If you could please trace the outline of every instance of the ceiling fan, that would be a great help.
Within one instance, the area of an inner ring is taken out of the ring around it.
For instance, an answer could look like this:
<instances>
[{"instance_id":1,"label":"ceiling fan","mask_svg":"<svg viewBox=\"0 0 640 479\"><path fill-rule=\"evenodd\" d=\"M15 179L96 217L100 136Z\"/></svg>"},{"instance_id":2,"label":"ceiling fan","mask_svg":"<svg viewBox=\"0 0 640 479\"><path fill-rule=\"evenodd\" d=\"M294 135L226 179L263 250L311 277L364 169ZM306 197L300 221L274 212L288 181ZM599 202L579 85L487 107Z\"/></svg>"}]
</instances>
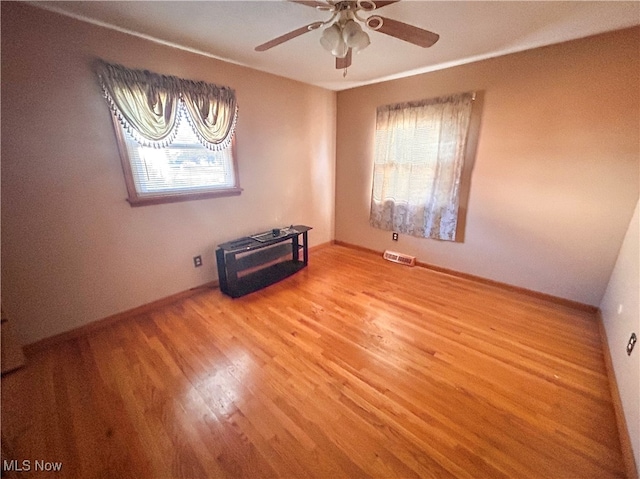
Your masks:
<instances>
[{"instance_id":1,"label":"ceiling fan","mask_svg":"<svg viewBox=\"0 0 640 479\"><path fill-rule=\"evenodd\" d=\"M365 25L368 29L389 35L424 48L430 47L438 41L439 35L435 33L395 20L375 14L364 18L361 13L368 13L390 4L396 3L401 0L289 0L290 2L312 7L327 12L331 15L327 21L318 21L289 32L256 47L256 51L262 52L301 35L305 33L325 27L320 42L323 47L336 57L336 69L346 69L351 65L352 57L352 52L357 52L367 47L370 42L369 36L362 28L361 24Z\"/></svg>"}]
</instances>

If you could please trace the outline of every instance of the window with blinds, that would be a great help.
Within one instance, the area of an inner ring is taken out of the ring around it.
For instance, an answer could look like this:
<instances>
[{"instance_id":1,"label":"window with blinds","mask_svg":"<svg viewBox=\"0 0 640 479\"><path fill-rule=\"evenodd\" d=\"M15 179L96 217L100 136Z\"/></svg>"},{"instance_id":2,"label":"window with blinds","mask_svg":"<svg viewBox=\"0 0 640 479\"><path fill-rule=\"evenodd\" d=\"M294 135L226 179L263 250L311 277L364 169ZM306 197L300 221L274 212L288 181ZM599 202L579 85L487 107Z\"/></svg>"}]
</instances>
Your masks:
<instances>
[{"instance_id":1,"label":"window with blinds","mask_svg":"<svg viewBox=\"0 0 640 479\"><path fill-rule=\"evenodd\" d=\"M201 144L186 118L182 118L178 126L175 138L171 144L160 148L141 145L118 121L114 119L114 127L118 130L123 167L130 192L128 201L133 205L150 204L240 194L241 190L238 185L235 157L235 141L230 142L229 147L216 151L206 148Z\"/></svg>"},{"instance_id":2,"label":"window with blinds","mask_svg":"<svg viewBox=\"0 0 640 479\"><path fill-rule=\"evenodd\" d=\"M156 196L162 194L200 193L215 189L233 188L236 183L233 161L232 144L220 151L212 151L201 145L187 121L183 117L178 127L176 136L171 144L163 148L142 146L128 132L123 131L127 153L136 190L141 197L152 195Z\"/></svg>"},{"instance_id":3,"label":"window with blinds","mask_svg":"<svg viewBox=\"0 0 640 479\"><path fill-rule=\"evenodd\" d=\"M128 201L133 206L208 198L241 194L235 152L235 131L238 109L235 91L228 87L140 70L135 70L97 60L94 66L96 74L113 119L128 195Z\"/></svg>"},{"instance_id":4,"label":"window with blinds","mask_svg":"<svg viewBox=\"0 0 640 479\"><path fill-rule=\"evenodd\" d=\"M464 166L474 93L463 93L450 96L378 107L376 117L375 151L370 216L371 227L427 238L456 241L462 172Z\"/></svg>"}]
</instances>

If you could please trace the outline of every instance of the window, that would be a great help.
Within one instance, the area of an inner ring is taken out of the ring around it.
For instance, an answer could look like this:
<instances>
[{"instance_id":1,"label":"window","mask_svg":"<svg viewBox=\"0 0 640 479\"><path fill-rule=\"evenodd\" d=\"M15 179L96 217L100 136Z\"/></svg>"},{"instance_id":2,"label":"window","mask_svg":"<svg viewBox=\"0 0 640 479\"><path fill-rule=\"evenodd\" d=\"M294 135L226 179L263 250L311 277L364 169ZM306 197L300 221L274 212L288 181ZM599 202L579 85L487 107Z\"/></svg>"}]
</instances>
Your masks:
<instances>
[{"instance_id":1,"label":"window","mask_svg":"<svg viewBox=\"0 0 640 479\"><path fill-rule=\"evenodd\" d=\"M126 182L129 192L129 202L133 204L147 204L171 201L187 200L239 194L233 141L224 149L217 151L207 149L200 143L185 119L181 120L177 128L177 134L172 143L163 148L156 148L142 145L114 118L114 127L119 130L120 150Z\"/></svg>"},{"instance_id":2,"label":"window","mask_svg":"<svg viewBox=\"0 0 640 479\"><path fill-rule=\"evenodd\" d=\"M147 71L130 70L118 65L110 65L100 61L97 65L97 71L105 97L111 109L128 193L128 200L132 206L234 195L240 194L235 151L234 133L237 111L234 91L224 87L155 74Z\"/></svg>"},{"instance_id":3,"label":"window","mask_svg":"<svg viewBox=\"0 0 640 479\"><path fill-rule=\"evenodd\" d=\"M378 228L428 238L455 241L456 235L461 177L464 161L472 107L473 93L459 95L416 102L382 106L377 109L373 184L370 215L370 224Z\"/></svg>"}]
</instances>

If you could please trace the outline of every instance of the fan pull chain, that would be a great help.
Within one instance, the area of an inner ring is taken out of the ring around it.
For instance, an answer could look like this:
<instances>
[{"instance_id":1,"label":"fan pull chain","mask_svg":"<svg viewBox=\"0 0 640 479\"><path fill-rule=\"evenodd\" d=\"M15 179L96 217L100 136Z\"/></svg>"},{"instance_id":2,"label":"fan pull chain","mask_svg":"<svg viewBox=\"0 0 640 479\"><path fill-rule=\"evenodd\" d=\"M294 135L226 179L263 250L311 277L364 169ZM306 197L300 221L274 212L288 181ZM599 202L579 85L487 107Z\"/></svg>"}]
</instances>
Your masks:
<instances>
[{"instance_id":1,"label":"fan pull chain","mask_svg":"<svg viewBox=\"0 0 640 479\"><path fill-rule=\"evenodd\" d=\"M343 78L346 78L347 74L347 68L344 68L343 73Z\"/></svg>"}]
</instances>

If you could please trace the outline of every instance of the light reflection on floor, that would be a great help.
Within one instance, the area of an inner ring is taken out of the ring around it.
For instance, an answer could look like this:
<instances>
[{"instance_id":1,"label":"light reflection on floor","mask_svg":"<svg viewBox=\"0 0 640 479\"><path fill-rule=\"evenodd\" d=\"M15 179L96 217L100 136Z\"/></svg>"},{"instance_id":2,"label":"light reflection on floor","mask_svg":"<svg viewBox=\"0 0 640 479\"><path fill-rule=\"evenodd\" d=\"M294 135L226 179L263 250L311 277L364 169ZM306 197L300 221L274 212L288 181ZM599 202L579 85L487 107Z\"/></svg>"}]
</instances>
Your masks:
<instances>
[{"instance_id":1,"label":"light reflection on floor","mask_svg":"<svg viewBox=\"0 0 640 479\"><path fill-rule=\"evenodd\" d=\"M238 410L238 406L243 400L243 390L255 372L256 365L247 351L240 347L226 353L224 360L214 368L192 379L191 386L184 392L184 407L188 409L192 407L201 407L203 401L217 416L229 417Z\"/></svg>"}]
</instances>

